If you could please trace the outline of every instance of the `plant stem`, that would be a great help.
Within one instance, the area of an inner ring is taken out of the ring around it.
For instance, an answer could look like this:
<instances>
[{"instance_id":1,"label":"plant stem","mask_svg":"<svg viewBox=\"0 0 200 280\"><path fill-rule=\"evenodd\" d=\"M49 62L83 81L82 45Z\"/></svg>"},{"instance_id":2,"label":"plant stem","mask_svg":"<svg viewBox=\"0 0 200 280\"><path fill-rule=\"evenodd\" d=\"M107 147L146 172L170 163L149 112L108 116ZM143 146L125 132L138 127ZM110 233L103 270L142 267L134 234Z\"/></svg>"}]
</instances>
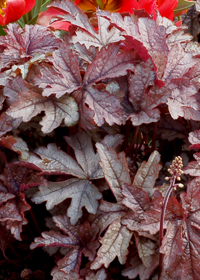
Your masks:
<instances>
[{"instance_id":1,"label":"plant stem","mask_svg":"<svg viewBox=\"0 0 200 280\"><path fill-rule=\"evenodd\" d=\"M140 126L136 126L135 129L133 137L131 142L127 149L125 151L126 155L129 154L130 151L133 146L134 146L136 138L137 138L139 131Z\"/></svg>"},{"instance_id":2,"label":"plant stem","mask_svg":"<svg viewBox=\"0 0 200 280\"><path fill-rule=\"evenodd\" d=\"M173 180L170 185L169 189L168 189L166 194L164 200L161 212L160 226L159 239L160 243L160 247L161 247L164 235L164 222L166 209L169 198L175 186L175 177L173 177ZM160 252L159 255L159 275L158 279L160 279L161 274L162 270L162 262L163 256Z\"/></svg>"},{"instance_id":3,"label":"plant stem","mask_svg":"<svg viewBox=\"0 0 200 280\"><path fill-rule=\"evenodd\" d=\"M153 133L152 140L152 148L151 148L153 153L154 149L155 151L155 147L157 132L157 123L158 122L154 123Z\"/></svg>"},{"instance_id":4,"label":"plant stem","mask_svg":"<svg viewBox=\"0 0 200 280\"><path fill-rule=\"evenodd\" d=\"M1 151L0 149L0 156L2 159L5 165L7 164L7 162L6 158L2 152Z\"/></svg>"},{"instance_id":5,"label":"plant stem","mask_svg":"<svg viewBox=\"0 0 200 280\"><path fill-rule=\"evenodd\" d=\"M29 211L29 213L36 228L39 234L41 235L41 231L36 219L32 210L31 208Z\"/></svg>"}]
</instances>

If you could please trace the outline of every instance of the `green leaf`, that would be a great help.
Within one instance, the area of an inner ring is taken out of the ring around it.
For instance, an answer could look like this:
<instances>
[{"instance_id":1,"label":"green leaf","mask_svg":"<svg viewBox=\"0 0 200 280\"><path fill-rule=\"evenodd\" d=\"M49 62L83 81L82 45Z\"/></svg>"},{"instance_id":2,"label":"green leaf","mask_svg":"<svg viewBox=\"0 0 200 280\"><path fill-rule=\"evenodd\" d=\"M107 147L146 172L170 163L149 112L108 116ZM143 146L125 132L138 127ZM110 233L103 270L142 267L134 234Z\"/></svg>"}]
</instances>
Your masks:
<instances>
[{"instance_id":1,"label":"green leaf","mask_svg":"<svg viewBox=\"0 0 200 280\"><path fill-rule=\"evenodd\" d=\"M180 12L185 10L191 7L195 4L195 1L189 1L183 0L179 0L178 3L177 7L174 9L174 13L175 15Z\"/></svg>"},{"instance_id":2,"label":"green leaf","mask_svg":"<svg viewBox=\"0 0 200 280\"><path fill-rule=\"evenodd\" d=\"M7 27L5 26L1 26L0 24L0 36L5 36L7 33L3 30Z\"/></svg>"}]
</instances>

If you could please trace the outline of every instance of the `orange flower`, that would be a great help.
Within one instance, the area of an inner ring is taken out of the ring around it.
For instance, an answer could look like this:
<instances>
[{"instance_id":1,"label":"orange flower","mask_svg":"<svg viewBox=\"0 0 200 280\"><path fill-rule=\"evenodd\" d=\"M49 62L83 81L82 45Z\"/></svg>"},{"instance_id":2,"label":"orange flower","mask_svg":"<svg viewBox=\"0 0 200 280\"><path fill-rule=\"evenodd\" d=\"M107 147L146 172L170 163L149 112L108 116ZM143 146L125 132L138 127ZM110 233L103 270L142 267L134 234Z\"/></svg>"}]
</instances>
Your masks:
<instances>
[{"instance_id":1,"label":"orange flower","mask_svg":"<svg viewBox=\"0 0 200 280\"><path fill-rule=\"evenodd\" d=\"M124 4L128 5L126 3L130 1L122 0L75 0L75 4L77 4L83 11L91 13L92 12L96 12L96 9L97 7L101 9L102 10L106 10L112 12L119 12L119 11Z\"/></svg>"},{"instance_id":2,"label":"orange flower","mask_svg":"<svg viewBox=\"0 0 200 280\"><path fill-rule=\"evenodd\" d=\"M33 8L35 4L35 0L0 0L0 25L4 26L5 25L11 22L17 21L19 19Z\"/></svg>"}]
</instances>

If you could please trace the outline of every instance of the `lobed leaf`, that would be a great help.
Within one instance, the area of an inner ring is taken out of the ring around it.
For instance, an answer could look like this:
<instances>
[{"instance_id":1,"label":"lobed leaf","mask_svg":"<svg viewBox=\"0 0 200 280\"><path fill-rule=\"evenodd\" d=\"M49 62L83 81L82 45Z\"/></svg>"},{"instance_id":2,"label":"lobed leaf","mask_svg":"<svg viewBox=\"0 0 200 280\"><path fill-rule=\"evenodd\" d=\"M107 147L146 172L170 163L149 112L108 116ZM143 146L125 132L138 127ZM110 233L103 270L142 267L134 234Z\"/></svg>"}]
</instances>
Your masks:
<instances>
[{"instance_id":1,"label":"lobed leaf","mask_svg":"<svg viewBox=\"0 0 200 280\"><path fill-rule=\"evenodd\" d=\"M94 113L93 119L95 122L97 126L102 126L105 122L111 125L117 124L120 125L124 123L125 119L121 106L120 101L116 96L110 94L106 91L101 91L96 88L88 86L85 92L85 98L84 103L88 105L88 106Z\"/></svg>"},{"instance_id":2,"label":"lobed leaf","mask_svg":"<svg viewBox=\"0 0 200 280\"><path fill-rule=\"evenodd\" d=\"M13 118L10 116L6 114L8 113L4 112L0 115L0 136L2 136L7 132L11 131L13 129L17 128L20 124L22 122L22 118Z\"/></svg>"},{"instance_id":3,"label":"lobed leaf","mask_svg":"<svg viewBox=\"0 0 200 280\"><path fill-rule=\"evenodd\" d=\"M74 150L77 162L78 162L90 180L99 179L104 177L101 169L99 165L99 156L96 152L95 154L92 144L91 139L88 134L82 131L75 134L70 137L64 137L67 142Z\"/></svg>"},{"instance_id":4,"label":"lobed leaf","mask_svg":"<svg viewBox=\"0 0 200 280\"><path fill-rule=\"evenodd\" d=\"M157 244L149 239L144 237L139 236L135 233L134 233L136 241L138 252L138 254L143 263L145 267L146 268L150 268L154 267L154 268L158 265L159 261L159 255L158 248Z\"/></svg>"},{"instance_id":5,"label":"lobed leaf","mask_svg":"<svg viewBox=\"0 0 200 280\"><path fill-rule=\"evenodd\" d=\"M154 20L146 17L141 17L137 18L136 16L127 16L123 17L118 13L111 13L107 11L98 11L97 14L107 19L117 28L122 31L121 35L123 35L132 47L133 47L143 60L145 60L150 57L158 70L162 72L162 70L159 70L159 67L163 68L163 65L157 65L154 61L158 55L161 55L166 62L167 49L166 40L167 33L166 35L166 28L163 26L158 26Z\"/></svg>"},{"instance_id":6,"label":"lobed leaf","mask_svg":"<svg viewBox=\"0 0 200 280\"><path fill-rule=\"evenodd\" d=\"M130 279L135 279L139 274L140 280L146 280L150 278L152 274L152 273L156 267L157 266L157 262L152 264L152 266L150 267L145 267L140 258L137 255L133 257L130 262L130 266L128 266L122 271L122 275L129 278Z\"/></svg>"},{"instance_id":7,"label":"lobed leaf","mask_svg":"<svg viewBox=\"0 0 200 280\"><path fill-rule=\"evenodd\" d=\"M79 67L78 60L76 56L71 49L70 45L66 45L62 44L58 50L54 51L52 57L47 58L53 64L54 68L50 67L41 68L41 76L36 77L35 81L38 86L44 89L42 95L45 96L49 96L54 93L58 99L67 93L69 94L76 90L80 88L82 84L82 79L80 73Z\"/></svg>"},{"instance_id":8,"label":"lobed leaf","mask_svg":"<svg viewBox=\"0 0 200 280\"><path fill-rule=\"evenodd\" d=\"M198 177L190 182L187 187L187 194L182 192L181 197L183 210L185 214L182 219L178 218L172 220L168 222L166 235L164 237L162 245L159 251L164 254L163 261L163 270L162 274L163 280L166 274L172 278L180 277L184 280L189 279L199 279L199 255L200 249L199 242L200 224L200 220L199 216L200 210L199 202L200 196L200 189Z\"/></svg>"},{"instance_id":9,"label":"lobed leaf","mask_svg":"<svg viewBox=\"0 0 200 280\"><path fill-rule=\"evenodd\" d=\"M26 142L25 141L24 142L22 138L13 136L5 136L0 139L0 144L5 147L12 150L21 155L21 158L25 160L28 159L29 155L29 149Z\"/></svg>"},{"instance_id":10,"label":"lobed leaf","mask_svg":"<svg viewBox=\"0 0 200 280\"><path fill-rule=\"evenodd\" d=\"M55 173L61 173L68 174L79 177L80 178L86 179L86 177L82 169L81 168L74 159L63 151L57 148L55 144L48 144L47 148L43 147L40 147L35 150L35 153L40 156L38 157L34 155L35 154L29 156L28 162L35 165L41 170L44 172Z\"/></svg>"},{"instance_id":11,"label":"lobed leaf","mask_svg":"<svg viewBox=\"0 0 200 280\"><path fill-rule=\"evenodd\" d=\"M100 268L102 269L98 270L96 274L94 272L90 272L86 277L86 280L106 280L107 278L107 274L104 268Z\"/></svg>"},{"instance_id":12,"label":"lobed leaf","mask_svg":"<svg viewBox=\"0 0 200 280\"><path fill-rule=\"evenodd\" d=\"M194 148L200 148L200 130L195 130L197 131L190 132L188 138L189 142L192 144L189 148L191 149Z\"/></svg>"},{"instance_id":13,"label":"lobed leaf","mask_svg":"<svg viewBox=\"0 0 200 280\"><path fill-rule=\"evenodd\" d=\"M96 82L98 82L104 79L113 78L126 75L127 74L127 70L133 70L134 68L134 63L136 59L135 56L135 52L132 50L119 53L120 47L120 45L116 43L117 44L112 44L107 47L109 48L102 48L97 54L95 59L92 63L88 68L85 74L84 79L84 85L91 85Z\"/></svg>"},{"instance_id":14,"label":"lobed leaf","mask_svg":"<svg viewBox=\"0 0 200 280\"><path fill-rule=\"evenodd\" d=\"M91 34L95 36L96 33L86 14L75 4L70 0L64 0L61 2L57 0L55 1L54 1L48 6L51 7L56 8L59 10L60 10L65 13L64 15L60 15L53 21L58 20L62 20L63 22L67 21L76 26Z\"/></svg>"},{"instance_id":15,"label":"lobed leaf","mask_svg":"<svg viewBox=\"0 0 200 280\"><path fill-rule=\"evenodd\" d=\"M76 124L79 118L78 109L77 104L73 98L68 96L64 96L59 99L54 97L50 98L46 98L37 93L30 91L22 91L18 96L19 100L11 105L11 107L7 110L7 114L14 118L21 118L22 116L24 122L28 121L43 111L45 111L46 115L43 118L41 122L40 122L42 126L42 130L44 133L48 133L52 131L60 125L63 119L66 126L72 126Z\"/></svg>"},{"instance_id":16,"label":"lobed leaf","mask_svg":"<svg viewBox=\"0 0 200 280\"><path fill-rule=\"evenodd\" d=\"M165 70L162 78L164 81L173 79L177 79L180 78L190 70L196 63L197 62L195 58L193 58L191 53L186 53L183 49L183 47L179 44L175 44L169 52L167 59L167 62Z\"/></svg>"},{"instance_id":17,"label":"lobed leaf","mask_svg":"<svg viewBox=\"0 0 200 280\"><path fill-rule=\"evenodd\" d=\"M96 145L100 158L100 165L102 168L105 178L107 181L117 201L117 202L121 202L123 197L122 194L122 185L125 183L129 184L131 183L128 168L127 162L125 156L126 155L122 152L117 155L117 154L114 149L110 148L103 144L97 143Z\"/></svg>"},{"instance_id":18,"label":"lobed leaf","mask_svg":"<svg viewBox=\"0 0 200 280\"><path fill-rule=\"evenodd\" d=\"M56 205L63 201L67 198L71 198L72 200L70 205L67 211L67 215L70 217L71 225L75 225L78 220L82 215L82 207L85 207L89 213L95 214L97 210L98 206L97 200L101 198L102 194L98 190L96 187L87 180L77 179L68 179L67 181L57 182L49 182L48 187L44 186L39 186L39 192L32 196L32 200L37 204L42 202L47 201L46 206L47 210L52 209Z\"/></svg>"},{"instance_id":19,"label":"lobed leaf","mask_svg":"<svg viewBox=\"0 0 200 280\"><path fill-rule=\"evenodd\" d=\"M9 67L14 64L18 64L22 59L29 59L34 56L35 53L44 54L50 52L59 47L60 43L60 39L56 38L46 27L37 25L26 25L24 30L16 23L12 24L8 24L6 31L7 35L0 38L0 45L4 46L5 48L4 52L0 55L1 59L0 68ZM45 32L45 37L44 35Z\"/></svg>"},{"instance_id":20,"label":"lobed leaf","mask_svg":"<svg viewBox=\"0 0 200 280\"><path fill-rule=\"evenodd\" d=\"M98 23L98 33L94 34L93 32L92 34L85 31L85 32L81 30L76 30L76 35L72 37L71 42L76 43L84 44L88 50L91 46L92 46L96 47L100 49L105 46L109 46L109 44L125 40L123 36L121 36L121 32L115 27L113 25L110 29L110 22L104 18L100 17L97 17Z\"/></svg>"},{"instance_id":21,"label":"lobed leaf","mask_svg":"<svg viewBox=\"0 0 200 280\"><path fill-rule=\"evenodd\" d=\"M150 156L147 162L143 161L136 174L134 178L133 185L144 190L150 197L153 195L154 190L154 186L156 181L158 177L159 172L162 167L159 163L160 161L160 154L156 151L154 151Z\"/></svg>"},{"instance_id":22,"label":"lobed leaf","mask_svg":"<svg viewBox=\"0 0 200 280\"><path fill-rule=\"evenodd\" d=\"M94 261L91 266L91 269L96 269L101 268L102 264L107 268L112 261L113 261L116 256L118 256L119 262L123 265L126 261L126 256L128 253L128 248L130 240L132 236L132 234L127 228L122 225L120 219L118 219L113 222L110 225L104 236L100 241L102 245L98 251L96 259Z\"/></svg>"}]
</instances>

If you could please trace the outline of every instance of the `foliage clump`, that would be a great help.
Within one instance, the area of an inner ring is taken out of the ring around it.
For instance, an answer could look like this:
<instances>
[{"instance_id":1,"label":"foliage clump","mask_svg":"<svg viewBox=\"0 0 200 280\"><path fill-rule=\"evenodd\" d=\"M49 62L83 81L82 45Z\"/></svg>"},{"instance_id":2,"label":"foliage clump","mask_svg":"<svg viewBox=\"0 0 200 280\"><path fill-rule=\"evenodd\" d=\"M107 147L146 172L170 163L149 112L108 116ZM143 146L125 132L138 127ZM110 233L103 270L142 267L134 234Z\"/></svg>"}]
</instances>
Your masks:
<instances>
[{"instance_id":1,"label":"foliage clump","mask_svg":"<svg viewBox=\"0 0 200 280\"><path fill-rule=\"evenodd\" d=\"M1 109L0 120L1 173L0 178L0 248L5 258L12 257L24 258L22 244L32 253L39 247L45 248L49 255L54 257L54 265L50 269L53 280L64 279L99 279L103 280L110 279L166 279L196 280L200 278L200 172L199 163L200 133L199 129L200 113L199 97L200 81L200 72L199 45L189 33L185 32L186 26L177 24L157 14L156 19L144 12L136 12L132 15L125 13L112 13L108 11L98 10L95 16L95 28L91 20L71 1L54 1L50 7L56 7L64 13L56 19L68 22L70 31L63 33L38 25L27 25L23 28L16 23L8 24L5 37L0 37L0 83L1 87L0 98ZM39 268L26 264L27 267L21 267L22 276L38 279L45 279ZM169 166L175 156L174 165ZM182 158L185 166L182 171ZM20 252L14 249L16 245ZM175 180L182 181L176 184Z\"/></svg>"}]
</instances>

